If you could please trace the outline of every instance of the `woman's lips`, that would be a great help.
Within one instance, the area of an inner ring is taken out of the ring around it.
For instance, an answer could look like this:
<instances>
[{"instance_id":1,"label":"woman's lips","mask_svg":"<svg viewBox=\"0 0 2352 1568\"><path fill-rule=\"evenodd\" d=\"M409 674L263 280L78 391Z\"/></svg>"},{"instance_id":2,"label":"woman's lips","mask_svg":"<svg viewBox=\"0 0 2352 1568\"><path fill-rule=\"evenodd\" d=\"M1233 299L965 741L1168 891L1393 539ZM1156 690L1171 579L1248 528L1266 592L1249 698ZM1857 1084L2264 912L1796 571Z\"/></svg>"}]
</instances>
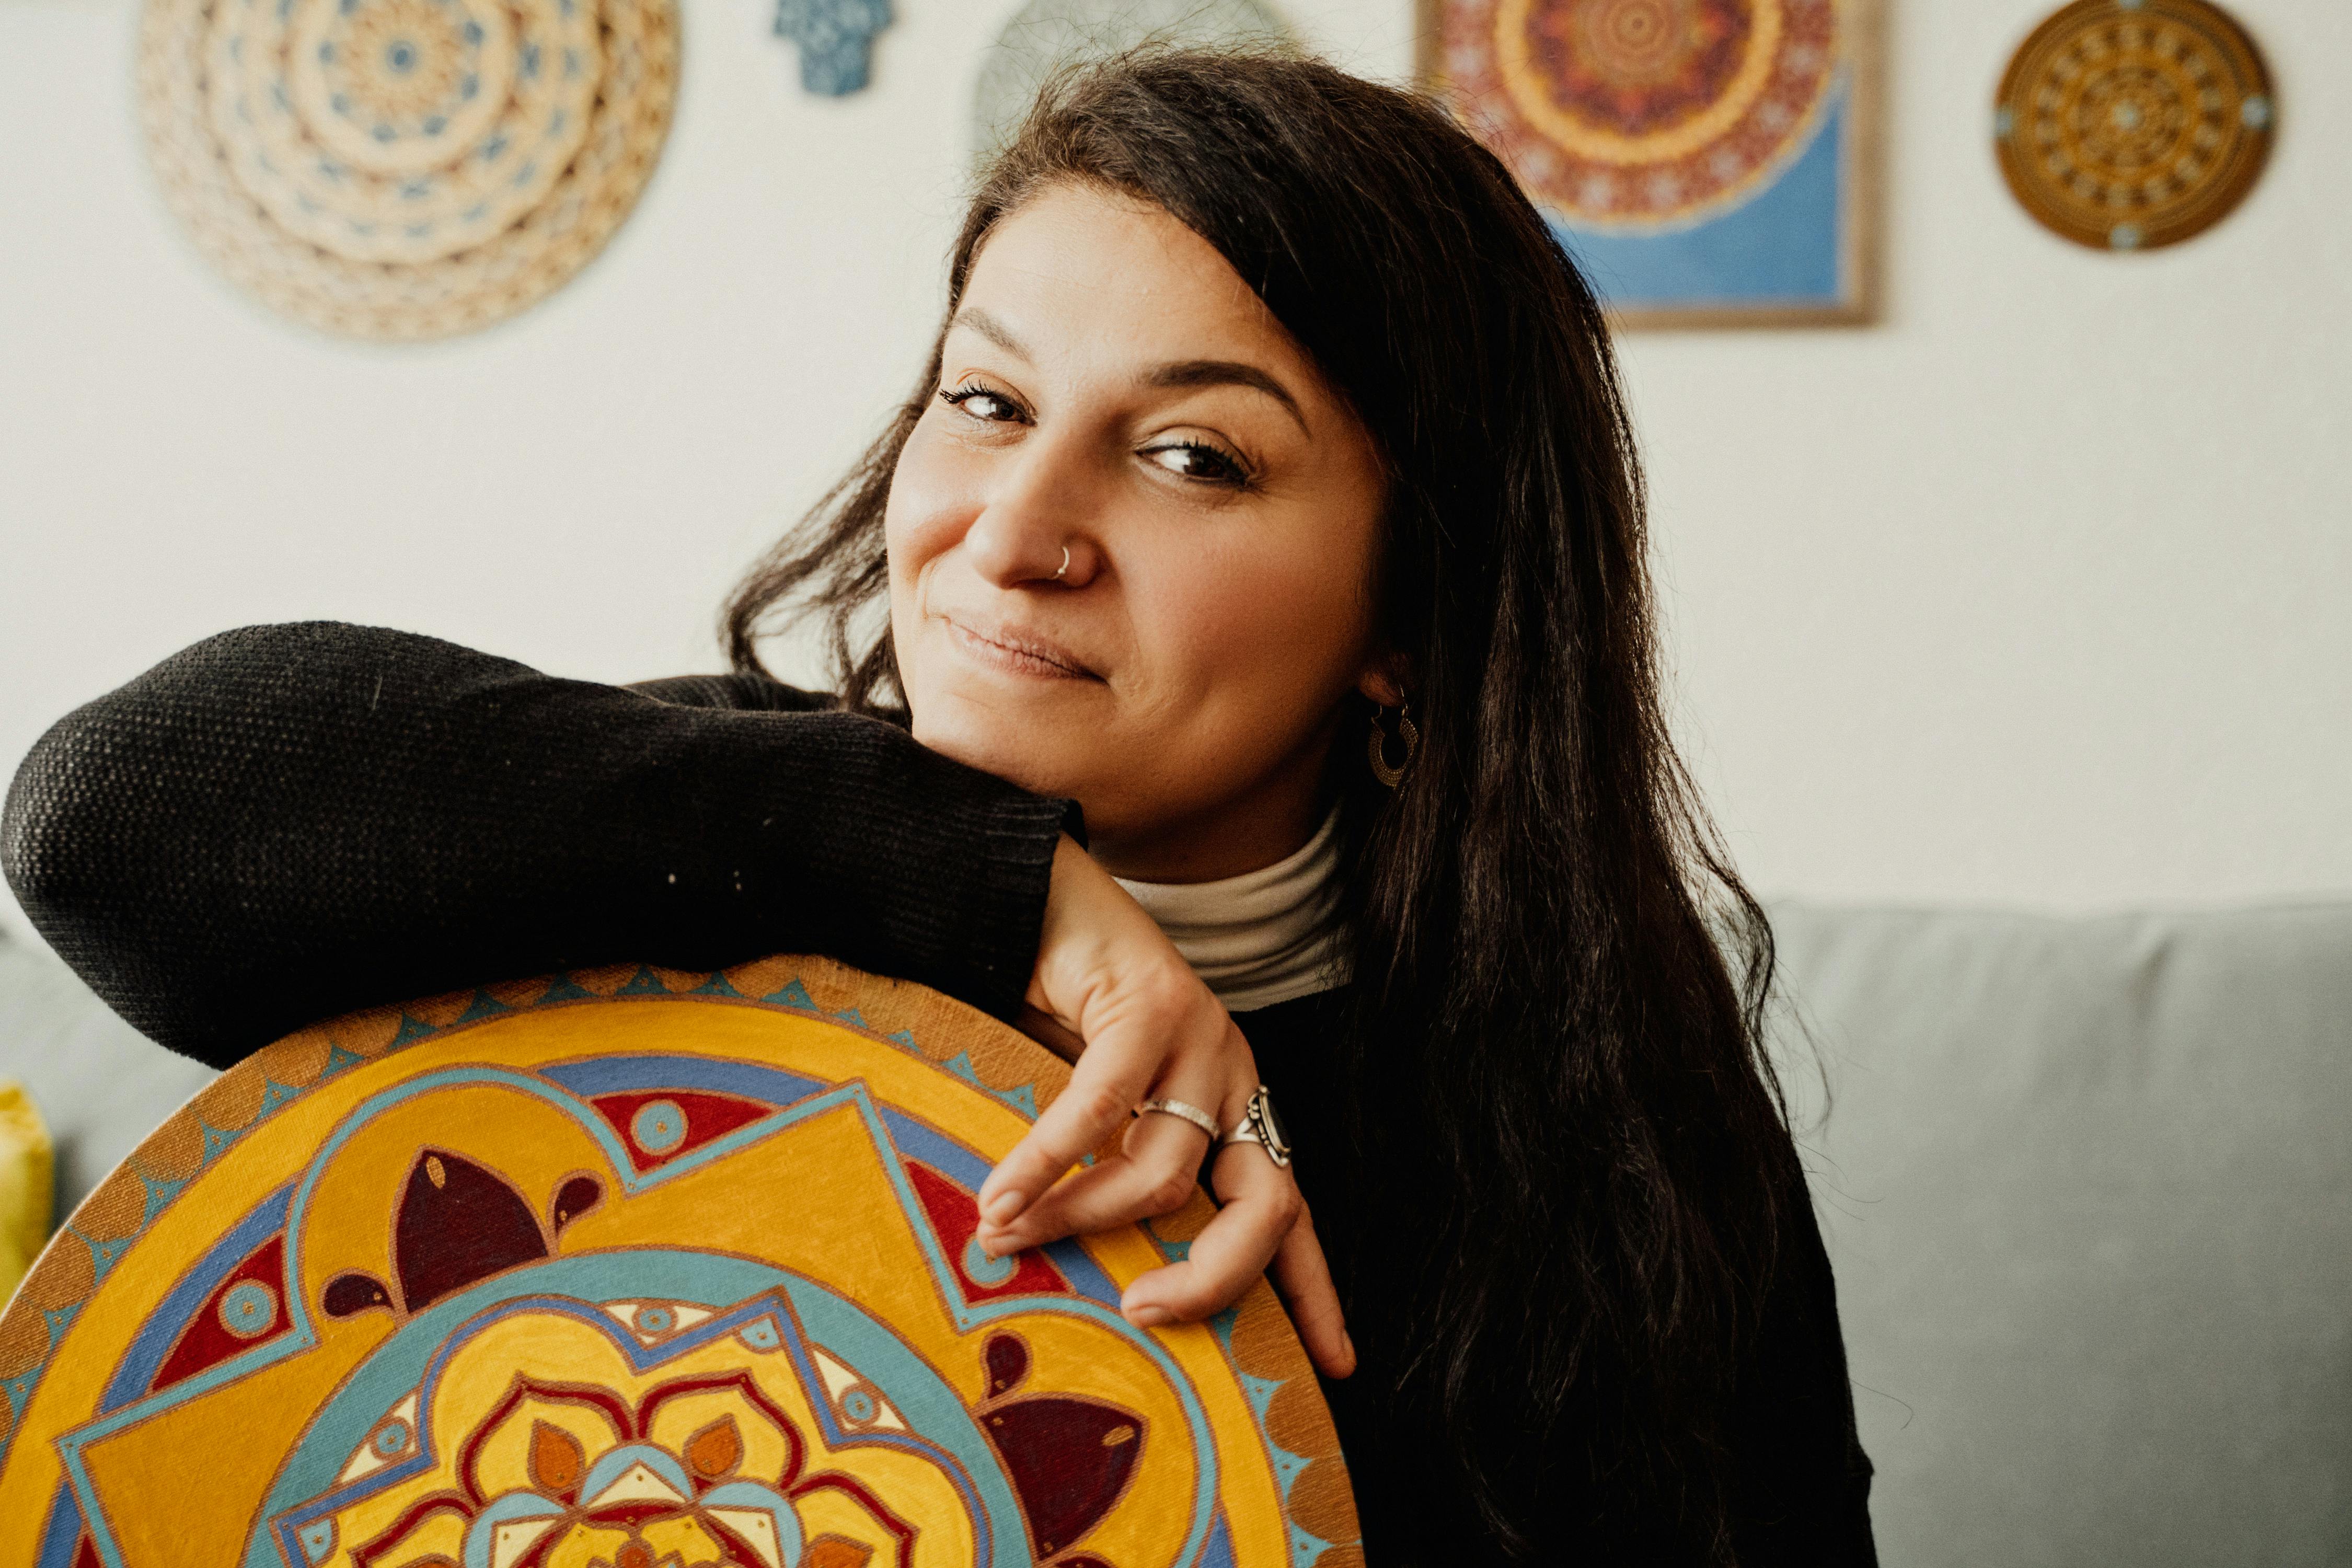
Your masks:
<instances>
[{"instance_id":1,"label":"woman's lips","mask_svg":"<svg viewBox=\"0 0 2352 1568\"><path fill-rule=\"evenodd\" d=\"M940 617L956 647L980 662L1013 673L1059 679L1099 679L1066 649L1039 638L1000 627L971 625L944 614Z\"/></svg>"}]
</instances>

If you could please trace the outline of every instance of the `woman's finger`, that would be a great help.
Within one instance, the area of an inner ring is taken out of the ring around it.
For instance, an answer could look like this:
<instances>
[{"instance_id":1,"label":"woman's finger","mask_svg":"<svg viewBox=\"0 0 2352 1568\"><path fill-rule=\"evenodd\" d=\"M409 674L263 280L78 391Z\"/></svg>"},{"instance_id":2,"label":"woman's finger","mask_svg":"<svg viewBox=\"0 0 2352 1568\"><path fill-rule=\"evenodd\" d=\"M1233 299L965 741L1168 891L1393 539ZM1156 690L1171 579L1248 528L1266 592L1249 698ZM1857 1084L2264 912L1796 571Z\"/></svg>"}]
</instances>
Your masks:
<instances>
[{"instance_id":1,"label":"woman's finger","mask_svg":"<svg viewBox=\"0 0 2352 1568\"><path fill-rule=\"evenodd\" d=\"M1219 1155L1213 1174L1223 1206L1192 1242L1185 1259L1140 1276L1127 1288L1120 1307L1129 1321L1144 1327L1204 1319L1235 1301L1264 1272L1305 1208L1290 1173L1273 1164L1260 1147L1238 1144L1226 1146Z\"/></svg>"},{"instance_id":2,"label":"woman's finger","mask_svg":"<svg viewBox=\"0 0 2352 1568\"><path fill-rule=\"evenodd\" d=\"M1164 987L1142 986L1134 994L1104 1001L1081 1020L1087 1043L1067 1086L983 1184L978 1198L983 1220L1000 1228L1008 1226L1086 1155L1105 1144L1129 1120L1155 1080L1185 1081L1202 1078L1200 1069L1181 1069L1222 1045L1223 1012L1193 1010L1186 984L1198 985L1188 973Z\"/></svg>"},{"instance_id":3,"label":"woman's finger","mask_svg":"<svg viewBox=\"0 0 2352 1568\"><path fill-rule=\"evenodd\" d=\"M1316 1368L1327 1378L1345 1378L1354 1372L1357 1359L1327 1259L1313 1226L1310 1213L1303 1207L1295 1225L1277 1249L1269 1274L1285 1300L1295 1327Z\"/></svg>"},{"instance_id":4,"label":"woman's finger","mask_svg":"<svg viewBox=\"0 0 2352 1568\"><path fill-rule=\"evenodd\" d=\"M1154 1081L1174 1081L1177 1063L1216 1055L1224 1042L1225 1013L1148 914L1076 841L1065 836L1057 847L1027 1004L1035 1016L1024 1024L1076 1066L1070 1083L982 1185L979 1203L985 1222L1008 1225L1084 1156L1108 1142Z\"/></svg>"},{"instance_id":5,"label":"woman's finger","mask_svg":"<svg viewBox=\"0 0 2352 1568\"><path fill-rule=\"evenodd\" d=\"M1208 1141L1205 1131L1177 1117L1154 1113L1138 1119L1128 1132L1119 1154L1072 1173L1045 1190L1007 1227L982 1223L977 1237L983 1249L994 1257L1041 1246L1072 1234L1092 1234L1139 1220L1173 1213L1192 1196Z\"/></svg>"},{"instance_id":6,"label":"woman's finger","mask_svg":"<svg viewBox=\"0 0 2352 1568\"><path fill-rule=\"evenodd\" d=\"M1208 1149L1208 1131L1188 1119L1154 1110L1135 1118L1132 1106L1116 1152L1098 1156L1094 1164L1066 1174L1052 1171L1044 1185L1011 1220L999 1220L987 1207L992 1194L984 1183L979 1240L984 1249L996 1256L1045 1244L1066 1235L1101 1230L1172 1212L1192 1197ZM1221 1127L1231 1118L1230 1105L1247 1097L1230 1083L1237 1050L1244 1071L1249 1068L1246 1043L1225 1023L1233 1037L1220 1058L1213 1059L1197 1051L1184 1053L1148 1090L1150 1097L1171 1099L1197 1108ZM1019 1176L1022 1148L1017 1147L998 1168Z\"/></svg>"}]
</instances>

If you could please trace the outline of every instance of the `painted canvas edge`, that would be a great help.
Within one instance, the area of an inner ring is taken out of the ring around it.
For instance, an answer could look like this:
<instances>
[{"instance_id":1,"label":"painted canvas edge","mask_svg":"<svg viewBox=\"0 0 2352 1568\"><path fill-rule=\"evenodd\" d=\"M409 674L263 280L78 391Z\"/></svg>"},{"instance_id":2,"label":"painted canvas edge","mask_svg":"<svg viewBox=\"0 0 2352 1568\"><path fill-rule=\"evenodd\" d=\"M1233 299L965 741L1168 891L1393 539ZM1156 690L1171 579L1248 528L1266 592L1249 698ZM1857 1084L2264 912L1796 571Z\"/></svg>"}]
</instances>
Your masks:
<instances>
[{"instance_id":1,"label":"painted canvas edge","mask_svg":"<svg viewBox=\"0 0 2352 1568\"><path fill-rule=\"evenodd\" d=\"M1611 323L1619 330L1699 330L1874 325L1879 321L1883 297L1881 222L1884 169L1885 9L1883 0L1844 0L1852 30L1848 118L1843 167L1847 194L1840 264L1849 296L1834 305L1698 305L1609 310ZM1416 0L1413 79L1416 89L1444 103L1439 89L1440 10L1444 0Z\"/></svg>"},{"instance_id":2,"label":"painted canvas edge","mask_svg":"<svg viewBox=\"0 0 2352 1568\"><path fill-rule=\"evenodd\" d=\"M782 954L714 971L683 971L635 963L604 965L454 992L403 1005L365 1009L293 1032L234 1065L169 1117L92 1191L58 1230L0 1317L0 1478L5 1478L20 1418L72 1321L116 1258L165 1210L183 1184L237 1138L340 1069L520 1011L618 1001L745 1006L817 1017L942 1066L961 1052L982 1089L1006 1100L1025 1087L1041 1112L1068 1086L1071 1069L1053 1053L992 1016L924 986L866 973L823 956ZM1261 1418L1265 1440L1308 1462L1294 1481L1286 1512L1296 1531L1303 1515L1319 1523L1325 1568L1350 1568L1361 1560L1352 1491L1328 1407L1298 1391L1320 1386L1278 1297L1262 1279L1234 1305L1230 1331L1222 1336L1237 1372L1279 1384ZM1189 1241L1214 1215L1215 1205L1196 1187L1186 1207L1146 1227L1155 1240ZM810 1005L774 999L796 984Z\"/></svg>"}]
</instances>

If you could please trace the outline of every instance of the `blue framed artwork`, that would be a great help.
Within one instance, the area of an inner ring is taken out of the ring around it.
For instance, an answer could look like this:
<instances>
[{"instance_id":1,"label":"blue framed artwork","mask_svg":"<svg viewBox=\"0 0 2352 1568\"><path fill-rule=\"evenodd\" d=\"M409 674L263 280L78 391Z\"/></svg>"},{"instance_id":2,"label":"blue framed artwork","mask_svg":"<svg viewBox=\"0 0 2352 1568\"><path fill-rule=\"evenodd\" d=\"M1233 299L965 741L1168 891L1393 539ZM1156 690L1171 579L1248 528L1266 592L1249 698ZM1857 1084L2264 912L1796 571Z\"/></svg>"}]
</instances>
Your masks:
<instances>
[{"instance_id":1,"label":"blue framed artwork","mask_svg":"<svg viewBox=\"0 0 2352 1568\"><path fill-rule=\"evenodd\" d=\"M1623 326L1778 325L1864 322L1874 318L1877 73L1874 0L1423 0L1425 82L1516 174Z\"/></svg>"}]
</instances>

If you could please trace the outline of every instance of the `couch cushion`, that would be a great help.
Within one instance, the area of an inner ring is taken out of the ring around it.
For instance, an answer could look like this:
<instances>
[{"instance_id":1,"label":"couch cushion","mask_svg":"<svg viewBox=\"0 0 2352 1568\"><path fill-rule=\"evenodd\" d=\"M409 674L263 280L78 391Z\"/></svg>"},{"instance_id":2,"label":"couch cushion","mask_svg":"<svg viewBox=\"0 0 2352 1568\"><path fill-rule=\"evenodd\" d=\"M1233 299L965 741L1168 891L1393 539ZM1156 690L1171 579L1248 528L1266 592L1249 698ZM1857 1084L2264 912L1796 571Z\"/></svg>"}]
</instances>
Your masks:
<instances>
[{"instance_id":1,"label":"couch cushion","mask_svg":"<svg viewBox=\"0 0 2352 1568\"><path fill-rule=\"evenodd\" d=\"M1776 910L1786 984L1811 1033L1834 1098L1825 1126L1802 1136L1838 1279L1864 1438L1880 1470L1873 1504L1885 1562L1914 1566L2352 1563L2352 906L2065 921L1986 914Z\"/></svg>"},{"instance_id":2,"label":"couch cushion","mask_svg":"<svg viewBox=\"0 0 2352 1568\"><path fill-rule=\"evenodd\" d=\"M116 1016L61 963L46 951L0 933L0 1074L24 1082L56 1140L58 1210L61 1219L147 1134L214 1076L210 1069L154 1045Z\"/></svg>"}]
</instances>

